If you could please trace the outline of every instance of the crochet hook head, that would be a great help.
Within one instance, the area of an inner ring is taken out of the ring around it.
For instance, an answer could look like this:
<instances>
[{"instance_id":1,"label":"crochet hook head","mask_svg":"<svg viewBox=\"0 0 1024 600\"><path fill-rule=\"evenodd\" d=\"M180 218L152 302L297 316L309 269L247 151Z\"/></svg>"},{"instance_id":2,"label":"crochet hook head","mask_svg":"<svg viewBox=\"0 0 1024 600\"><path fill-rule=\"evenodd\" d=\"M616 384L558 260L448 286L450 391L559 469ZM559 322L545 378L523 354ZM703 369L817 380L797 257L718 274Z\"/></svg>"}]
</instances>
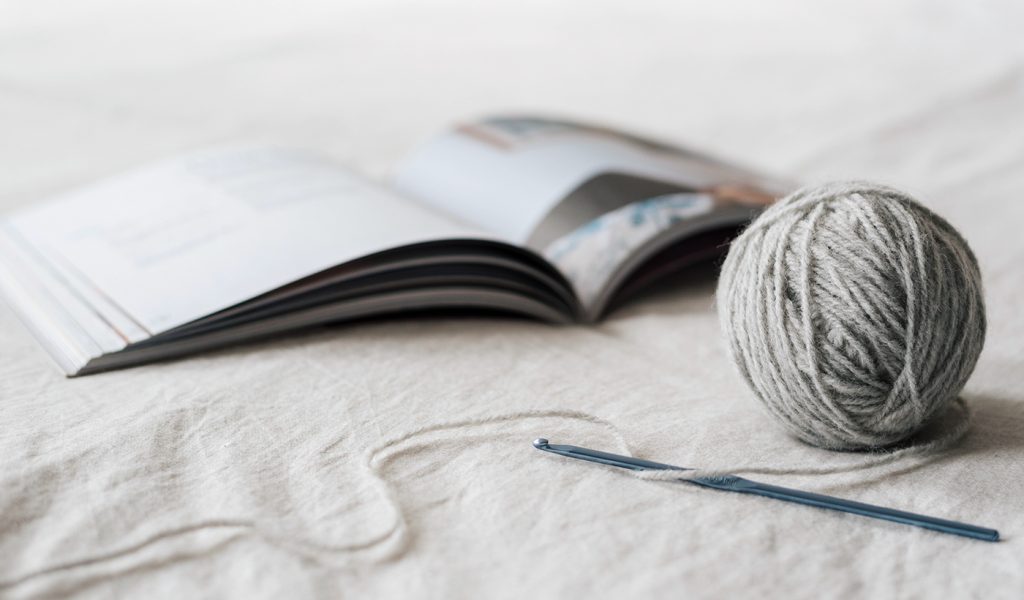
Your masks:
<instances>
[{"instance_id":1,"label":"crochet hook head","mask_svg":"<svg viewBox=\"0 0 1024 600\"><path fill-rule=\"evenodd\" d=\"M576 446L551 444L547 438L537 438L533 443L534 448L568 457L586 461L639 471L646 470L691 470L674 466L621 455L613 454Z\"/></svg>"}]
</instances>

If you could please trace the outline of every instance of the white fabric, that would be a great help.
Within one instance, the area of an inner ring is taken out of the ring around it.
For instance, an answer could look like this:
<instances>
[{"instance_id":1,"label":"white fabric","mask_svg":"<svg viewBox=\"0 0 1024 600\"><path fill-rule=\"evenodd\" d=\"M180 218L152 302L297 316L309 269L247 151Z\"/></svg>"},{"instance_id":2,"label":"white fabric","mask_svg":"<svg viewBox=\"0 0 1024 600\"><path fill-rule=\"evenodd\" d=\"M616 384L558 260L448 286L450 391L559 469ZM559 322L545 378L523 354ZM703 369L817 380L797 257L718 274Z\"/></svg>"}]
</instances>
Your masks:
<instances>
[{"instance_id":1,"label":"white fabric","mask_svg":"<svg viewBox=\"0 0 1024 600\"><path fill-rule=\"evenodd\" d=\"M714 273L702 272L629 304L597 327L556 327L503 318L405 318L342 326L174 362L66 381L6 307L0 315L0 598L76 594L87 597L670 597L789 596L1019 597L1024 585L1024 344L1023 281L1024 45L1021 3L932 1L789 3L476 2L171 2L8 0L0 4L0 206L10 209L148 160L221 141L265 139L325 150L377 177L418 141L454 119L510 109L549 112L606 122L680 141L807 181L852 177L880 180L918 195L962 230L981 262L991 325L987 344L965 394L978 419L962 445L924 466L911 462L843 474L771 481L999 528L1006 541L989 544L766 500L634 479L622 472L543 455L529 446L533 437L619 450L624 440L637 455L681 465L844 466L865 458L809 448L785 436L759 408L725 358L713 305ZM368 466L367 453L418 428L531 410L558 410L562 413L434 431L388 447Z\"/></svg>"}]
</instances>

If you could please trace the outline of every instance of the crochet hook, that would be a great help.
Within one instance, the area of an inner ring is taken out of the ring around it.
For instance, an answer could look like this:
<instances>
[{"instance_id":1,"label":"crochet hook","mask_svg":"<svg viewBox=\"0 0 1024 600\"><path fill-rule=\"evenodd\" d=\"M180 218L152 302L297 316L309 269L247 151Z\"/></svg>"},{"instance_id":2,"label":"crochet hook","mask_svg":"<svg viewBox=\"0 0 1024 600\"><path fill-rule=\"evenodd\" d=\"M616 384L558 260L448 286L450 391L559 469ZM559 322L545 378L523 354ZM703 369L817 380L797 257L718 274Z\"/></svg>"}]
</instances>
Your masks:
<instances>
[{"instance_id":1,"label":"crochet hook","mask_svg":"<svg viewBox=\"0 0 1024 600\"><path fill-rule=\"evenodd\" d=\"M998 530L842 499L830 496L766 484L731 475L725 475L679 480L706 488L756 495L815 507L845 512L872 518L925 528L930 530L992 542L1000 540ZM654 470L671 470L686 471L690 469L575 446L550 444L547 439L539 438L532 443L536 449L568 457L637 471Z\"/></svg>"}]
</instances>

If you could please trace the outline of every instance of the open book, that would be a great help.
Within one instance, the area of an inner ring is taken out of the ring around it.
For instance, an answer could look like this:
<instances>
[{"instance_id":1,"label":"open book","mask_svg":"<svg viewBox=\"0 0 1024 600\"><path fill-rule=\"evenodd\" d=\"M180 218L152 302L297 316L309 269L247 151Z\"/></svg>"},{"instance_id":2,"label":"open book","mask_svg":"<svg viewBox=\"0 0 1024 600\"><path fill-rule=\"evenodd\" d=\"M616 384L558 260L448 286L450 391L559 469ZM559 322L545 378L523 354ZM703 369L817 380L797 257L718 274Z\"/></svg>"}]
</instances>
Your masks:
<instances>
[{"instance_id":1,"label":"open book","mask_svg":"<svg viewBox=\"0 0 1024 600\"><path fill-rule=\"evenodd\" d=\"M732 235L775 198L789 190L788 184L703 155L603 128L539 118L493 118L453 129L418 149L398 168L388 186L371 182L315 153L272 147L235 147L204 151L161 163L87 187L9 217L0 226L0 292L68 375L77 375L150 361L318 324L400 311L463 307L503 310L553 322L595 321L624 296L664 274L720 253Z\"/></svg>"}]
</instances>

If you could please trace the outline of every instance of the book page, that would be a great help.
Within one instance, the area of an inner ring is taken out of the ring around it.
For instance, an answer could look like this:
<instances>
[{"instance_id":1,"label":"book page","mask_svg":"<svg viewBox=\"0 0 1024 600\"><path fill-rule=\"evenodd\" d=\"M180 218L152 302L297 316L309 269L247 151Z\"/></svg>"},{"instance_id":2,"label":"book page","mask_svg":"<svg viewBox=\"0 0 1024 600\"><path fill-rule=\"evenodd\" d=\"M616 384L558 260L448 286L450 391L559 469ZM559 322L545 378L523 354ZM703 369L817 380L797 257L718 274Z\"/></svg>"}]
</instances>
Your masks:
<instances>
[{"instance_id":1,"label":"book page","mask_svg":"<svg viewBox=\"0 0 1024 600\"><path fill-rule=\"evenodd\" d=\"M694 152L601 127L540 118L514 117L490 119L459 127L438 137L413 154L396 173L395 186L405 195L467 220L482 228L541 253L572 282L583 305L598 303L610 281L621 274L621 267L672 229L684 235L704 229L742 222L778 196L788 192L791 184Z\"/></svg>"},{"instance_id":2,"label":"book page","mask_svg":"<svg viewBox=\"0 0 1024 600\"><path fill-rule=\"evenodd\" d=\"M129 342L137 341L246 300L322 270L376 252L412 243L449 238L482 237L482 233L398 196L313 153L269 147L248 147L207 151L172 160L103 182L15 215L3 225L10 236L34 252Z\"/></svg>"}]
</instances>

